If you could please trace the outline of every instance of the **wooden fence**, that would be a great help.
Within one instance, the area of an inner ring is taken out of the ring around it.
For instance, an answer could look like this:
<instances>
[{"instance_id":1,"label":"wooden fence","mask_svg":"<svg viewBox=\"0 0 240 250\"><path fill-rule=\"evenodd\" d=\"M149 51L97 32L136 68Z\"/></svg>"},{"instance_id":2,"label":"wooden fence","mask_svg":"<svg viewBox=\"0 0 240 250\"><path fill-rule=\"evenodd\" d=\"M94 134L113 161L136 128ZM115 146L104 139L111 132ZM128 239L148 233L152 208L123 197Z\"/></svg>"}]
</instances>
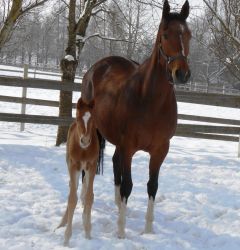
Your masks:
<instances>
[{"instance_id":1,"label":"wooden fence","mask_svg":"<svg viewBox=\"0 0 240 250\"><path fill-rule=\"evenodd\" d=\"M0 68L1 75L4 75L4 72L8 73L6 74L13 73L15 74L13 75L23 74L23 73L27 66L27 72L29 76L30 74L32 78L37 78L40 76L61 77L61 73L59 68L55 68L41 67L30 68L28 64L25 64L23 68L22 69L22 64L18 64L20 65L14 65L13 68ZM83 77L77 76L76 75L75 79L80 79ZM13 66L11 65L2 65L5 66Z\"/></svg>"},{"instance_id":2,"label":"wooden fence","mask_svg":"<svg viewBox=\"0 0 240 250\"><path fill-rule=\"evenodd\" d=\"M239 157L240 155L240 122L239 117L235 120L192 115L179 114L177 119L181 120L178 125L176 133L176 136L180 136L198 138L219 140L239 142ZM183 102L219 106L223 107L240 108L240 96L206 93L190 92L177 90L176 93L177 101ZM81 92L81 84L77 83L62 82L58 81L29 78L25 79L18 77L0 77L0 86L9 86L31 88L35 88L57 90L74 91ZM59 125L66 125L71 123L73 119L71 118L64 118L49 116L45 116L21 114L0 113L0 120L9 122L33 123ZM0 95L0 101L7 102L36 105L40 105L54 107L59 107L59 102L55 101L35 99L24 97L16 97ZM194 124L180 123L183 121L193 121L198 124ZM199 124L199 122L212 123L209 125ZM75 108L77 104L73 103L73 108Z\"/></svg>"}]
</instances>

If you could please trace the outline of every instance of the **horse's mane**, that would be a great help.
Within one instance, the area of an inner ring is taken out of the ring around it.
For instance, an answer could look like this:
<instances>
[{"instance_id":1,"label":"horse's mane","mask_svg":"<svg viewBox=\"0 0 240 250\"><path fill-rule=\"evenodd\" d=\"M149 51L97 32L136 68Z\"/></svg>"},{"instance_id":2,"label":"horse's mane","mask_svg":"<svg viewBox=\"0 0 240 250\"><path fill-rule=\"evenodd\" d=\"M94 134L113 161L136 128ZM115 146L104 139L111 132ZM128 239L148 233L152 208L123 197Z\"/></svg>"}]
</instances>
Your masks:
<instances>
[{"instance_id":1,"label":"horse's mane","mask_svg":"<svg viewBox=\"0 0 240 250\"><path fill-rule=\"evenodd\" d=\"M183 23L186 23L186 21L184 17L179 13L173 12L169 13L165 18L164 16L164 20L167 24L168 23L172 21L176 21L174 20L179 21Z\"/></svg>"}]
</instances>

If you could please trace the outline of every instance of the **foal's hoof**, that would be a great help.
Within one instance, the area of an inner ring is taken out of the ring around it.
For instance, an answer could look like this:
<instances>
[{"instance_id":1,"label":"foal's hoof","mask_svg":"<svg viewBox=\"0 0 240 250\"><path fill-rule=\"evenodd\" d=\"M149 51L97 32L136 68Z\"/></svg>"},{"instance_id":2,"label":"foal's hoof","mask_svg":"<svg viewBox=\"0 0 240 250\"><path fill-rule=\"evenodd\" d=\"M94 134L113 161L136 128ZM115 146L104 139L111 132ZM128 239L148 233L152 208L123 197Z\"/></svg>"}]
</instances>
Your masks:
<instances>
[{"instance_id":1,"label":"foal's hoof","mask_svg":"<svg viewBox=\"0 0 240 250\"><path fill-rule=\"evenodd\" d=\"M85 238L89 240L93 239L92 238L90 233L85 233Z\"/></svg>"},{"instance_id":2,"label":"foal's hoof","mask_svg":"<svg viewBox=\"0 0 240 250\"><path fill-rule=\"evenodd\" d=\"M145 228L143 232L142 231L141 235L148 234L155 234L155 231L154 233L153 229L146 228L148 229Z\"/></svg>"},{"instance_id":3,"label":"foal's hoof","mask_svg":"<svg viewBox=\"0 0 240 250\"><path fill-rule=\"evenodd\" d=\"M63 244L64 247L69 247L69 240L65 240Z\"/></svg>"},{"instance_id":4,"label":"foal's hoof","mask_svg":"<svg viewBox=\"0 0 240 250\"><path fill-rule=\"evenodd\" d=\"M118 232L118 238L121 239L125 239L126 235L125 237L125 232Z\"/></svg>"}]
</instances>

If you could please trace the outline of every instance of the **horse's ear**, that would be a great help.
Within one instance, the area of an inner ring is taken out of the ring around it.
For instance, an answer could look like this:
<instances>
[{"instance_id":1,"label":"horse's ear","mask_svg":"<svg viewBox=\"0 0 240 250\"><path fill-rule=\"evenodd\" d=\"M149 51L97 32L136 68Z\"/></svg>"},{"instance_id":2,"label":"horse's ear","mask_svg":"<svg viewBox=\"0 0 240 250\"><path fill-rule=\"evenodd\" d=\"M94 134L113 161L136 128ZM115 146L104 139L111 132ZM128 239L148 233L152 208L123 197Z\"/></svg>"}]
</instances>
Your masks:
<instances>
[{"instance_id":1,"label":"horse's ear","mask_svg":"<svg viewBox=\"0 0 240 250\"><path fill-rule=\"evenodd\" d=\"M170 4L169 6L168 0L165 0L163 6L162 17L163 19L167 19L168 16L170 12Z\"/></svg>"},{"instance_id":2,"label":"horse's ear","mask_svg":"<svg viewBox=\"0 0 240 250\"><path fill-rule=\"evenodd\" d=\"M188 0L186 0L183 6L182 7L180 14L185 21L189 15L189 7L190 9Z\"/></svg>"}]
</instances>

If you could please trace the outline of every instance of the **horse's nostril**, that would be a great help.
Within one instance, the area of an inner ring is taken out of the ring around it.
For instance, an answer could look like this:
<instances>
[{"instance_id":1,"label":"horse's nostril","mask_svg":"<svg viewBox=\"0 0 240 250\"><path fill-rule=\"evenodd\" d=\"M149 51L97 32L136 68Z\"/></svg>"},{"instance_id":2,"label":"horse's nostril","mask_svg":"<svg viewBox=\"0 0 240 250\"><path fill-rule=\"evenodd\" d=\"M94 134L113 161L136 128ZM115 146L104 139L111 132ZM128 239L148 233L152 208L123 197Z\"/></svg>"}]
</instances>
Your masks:
<instances>
[{"instance_id":1,"label":"horse's nostril","mask_svg":"<svg viewBox=\"0 0 240 250\"><path fill-rule=\"evenodd\" d=\"M192 72L188 71L187 72L180 69L178 69L178 71L177 69L175 73L177 81L177 82L182 83L186 83L189 79L191 75L191 73Z\"/></svg>"}]
</instances>

